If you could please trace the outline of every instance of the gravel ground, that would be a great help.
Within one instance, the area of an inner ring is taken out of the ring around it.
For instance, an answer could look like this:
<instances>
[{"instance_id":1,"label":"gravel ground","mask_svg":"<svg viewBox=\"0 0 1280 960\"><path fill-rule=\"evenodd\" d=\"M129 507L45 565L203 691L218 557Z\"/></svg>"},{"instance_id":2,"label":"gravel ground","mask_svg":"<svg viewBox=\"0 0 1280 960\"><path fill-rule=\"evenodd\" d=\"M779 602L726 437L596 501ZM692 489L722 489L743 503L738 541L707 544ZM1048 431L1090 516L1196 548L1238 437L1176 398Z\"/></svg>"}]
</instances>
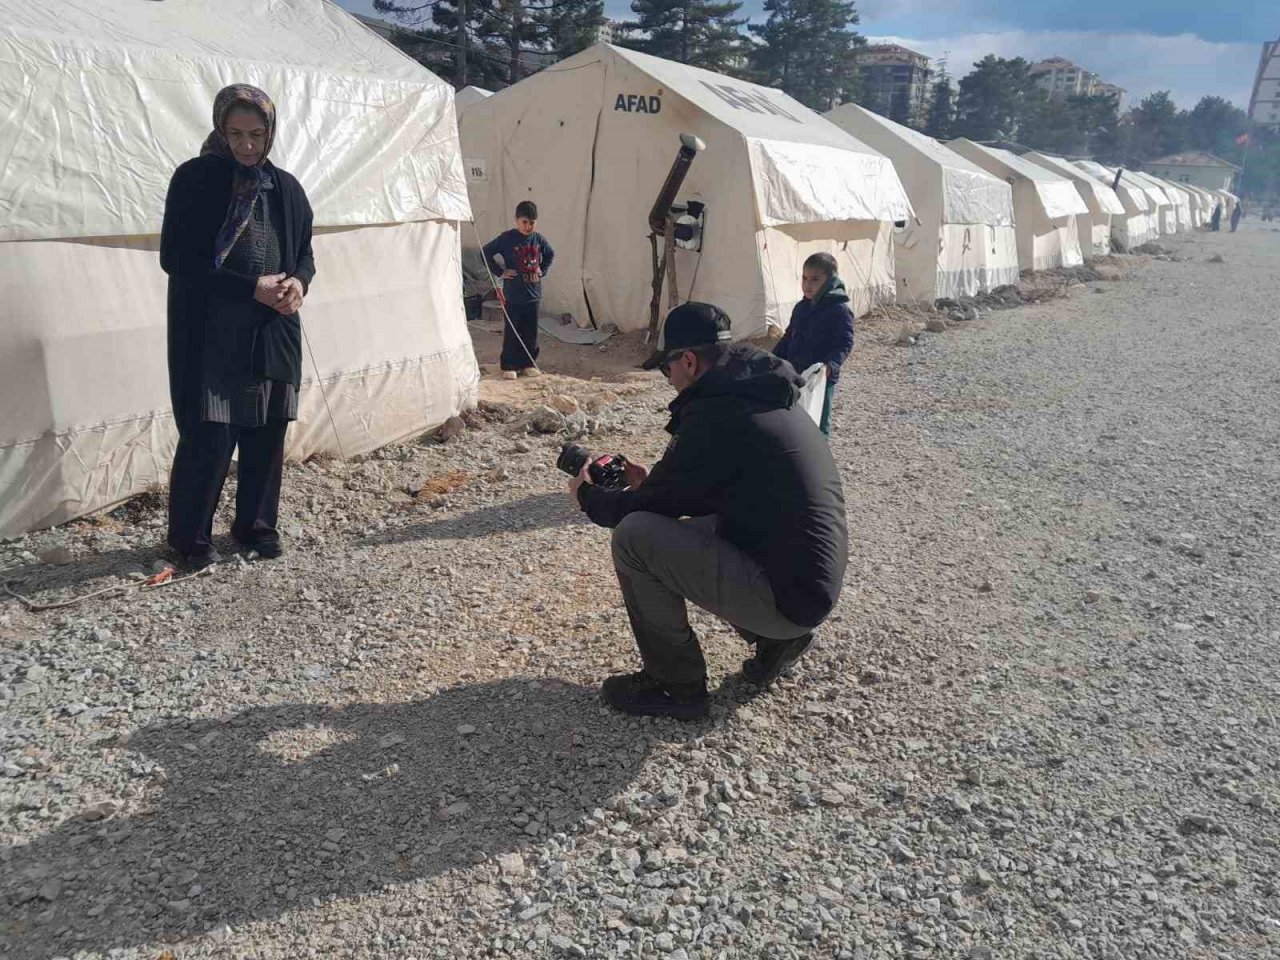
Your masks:
<instances>
[{"instance_id":1,"label":"gravel ground","mask_svg":"<svg viewBox=\"0 0 1280 960\"><path fill-rule=\"evenodd\" d=\"M625 720L598 705L597 681L635 660L603 532L576 514L551 463L564 434L650 460L661 448L667 388L648 375L592 383L552 376L517 385L545 436L509 393L486 405L459 437L394 446L363 462L290 465L284 513L290 551L281 561L228 560L206 576L142 591L163 534L163 496L146 495L115 512L0 546L0 567L41 603L122 587L73 608L37 613L0 601L0 953L8 957L423 957L1250 958L1280 956L1277 543L1280 352L1280 235L1248 220L1240 232L1173 240L1176 260L1121 259L1125 279L1072 286L1067 297L983 316L902 347L901 318L864 322L856 358L837 398L833 447L843 468L852 534L850 576L839 608L796 673L764 696L734 676L745 649L721 623L700 618L717 693L714 720L693 725Z\"/></svg>"}]
</instances>

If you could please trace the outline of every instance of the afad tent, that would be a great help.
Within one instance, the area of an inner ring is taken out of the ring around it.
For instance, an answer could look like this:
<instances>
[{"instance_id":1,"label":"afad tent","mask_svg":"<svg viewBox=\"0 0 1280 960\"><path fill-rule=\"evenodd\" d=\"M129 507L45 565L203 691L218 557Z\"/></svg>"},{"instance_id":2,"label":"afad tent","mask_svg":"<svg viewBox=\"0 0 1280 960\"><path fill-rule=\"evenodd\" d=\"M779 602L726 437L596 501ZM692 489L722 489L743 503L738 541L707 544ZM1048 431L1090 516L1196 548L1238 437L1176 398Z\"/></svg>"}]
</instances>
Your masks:
<instances>
[{"instance_id":1,"label":"afad tent","mask_svg":"<svg viewBox=\"0 0 1280 960\"><path fill-rule=\"evenodd\" d=\"M652 270L648 215L680 147L682 132L700 137L707 149L695 158L676 201L703 203L704 231L700 250L680 249L675 258L678 298L715 302L731 315L735 337L764 333L767 324L784 328L798 298L802 261L815 251L833 252L857 313L894 296L892 224L911 216L910 202L890 161L781 92L600 43L467 108L460 125L471 200L482 241L511 226L515 204L528 198L539 205L539 229L556 248L556 261L544 284L544 310L570 314L581 326L613 324L625 331L648 325Z\"/></svg>"},{"instance_id":2,"label":"afad tent","mask_svg":"<svg viewBox=\"0 0 1280 960\"><path fill-rule=\"evenodd\" d=\"M1212 191L1216 202L1222 203L1222 217L1224 222L1229 219L1231 214L1238 203L1238 199L1235 195L1224 189L1220 189Z\"/></svg>"},{"instance_id":3,"label":"afad tent","mask_svg":"<svg viewBox=\"0 0 1280 960\"><path fill-rule=\"evenodd\" d=\"M1076 218L1089 211L1072 182L1006 150L981 145L962 137L947 144L951 149L993 175L1006 180L1013 188L1019 266L1024 270L1040 270L1077 266L1083 263Z\"/></svg>"},{"instance_id":4,"label":"afad tent","mask_svg":"<svg viewBox=\"0 0 1280 960\"><path fill-rule=\"evenodd\" d=\"M1082 253L1086 259L1105 255L1111 252L1112 218L1124 216L1124 208L1115 191L1108 185L1086 174L1065 160L1037 152L1026 153L1023 158L1067 179L1073 183L1088 209L1087 214L1078 216L1077 223Z\"/></svg>"},{"instance_id":5,"label":"afad tent","mask_svg":"<svg viewBox=\"0 0 1280 960\"><path fill-rule=\"evenodd\" d=\"M275 98L280 122L273 158L302 181L314 206L317 277L302 314L345 454L354 455L437 424L474 402L479 378L461 300L459 223L469 215L450 88L333 4L320 0L139 3L135 0L0 0L0 211L0 536L13 536L118 502L166 479L176 438L166 372L166 277L158 265L158 236L168 181L176 166L197 154L209 128L213 95L231 81L257 84ZM307 376L287 450L294 457L339 450L321 392Z\"/></svg>"},{"instance_id":6,"label":"afad tent","mask_svg":"<svg viewBox=\"0 0 1280 960\"><path fill-rule=\"evenodd\" d=\"M1012 188L932 138L853 104L844 104L825 115L828 119L892 161L907 191L915 216L895 234L895 263L899 300L970 296L1019 280Z\"/></svg>"},{"instance_id":7,"label":"afad tent","mask_svg":"<svg viewBox=\"0 0 1280 960\"><path fill-rule=\"evenodd\" d=\"M1175 201L1177 216L1178 232L1188 232L1196 227L1192 196L1189 191L1183 186L1163 178L1153 177L1162 187L1170 198Z\"/></svg>"},{"instance_id":8,"label":"afad tent","mask_svg":"<svg viewBox=\"0 0 1280 960\"><path fill-rule=\"evenodd\" d=\"M1142 190L1152 204L1153 237L1173 234L1177 233L1177 217L1175 204L1158 182L1139 171L1124 169L1120 171L1120 183L1133 185ZM1114 180L1117 170L1113 168L1097 165L1104 175Z\"/></svg>"},{"instance_id":9,"label":"afad tent","mask_svg":"<svg viewBox=\"0 0 1280 960\"><path fill-rule=\"evenodd\" d=\"M1195 202L1195 209L1198 215L1197 227L1207 227L1212 214L1213 209L1217 202L1211 195L1210 191L1197 185L1186 184L1184 185L1190 192Z\"/></svg>"},{"instance_id":10,"label":"afad tent","mask_svg":"<svg viewBox=\"0 0 1280 960\"><path fill-rule=\"evenodd\" d=\"M1172 235L1179 232L1178 219L1178 201L1162 182L1142 172L1126 169L1121 173L1122 179L1127 179L1141 184L1151 199L1157 203L1159 215L1158 227L1161 235Z\"/></svg>"},{"instance_id":11,"label":"afad tent","mask_svg":"<svg viewBox=\"0 0 1280 960\"><path fill-rule=\"evenodd\" d=\"M493 92L474 86L466 86L457 92L455 96L455 108L459 115L469 106L493 96Z\"/></svg>"},{"instance_id":12,"label":"afad tent","mask_svg":"<svg viewBox=\"0 0 1280 960\"><path fill-rule=\"evenodd\" d=\"M1120 180L1117 184L1115 174L1093 161L1076 161L1072 164L1082 172L1108 187L1115 183L1114 190L1125 213L1111 217L1112 247L1121 251L1130 251L1154 239L1158 234L1157 218L1154 205L1140 186Z\"/></svg>"}]
</instances>

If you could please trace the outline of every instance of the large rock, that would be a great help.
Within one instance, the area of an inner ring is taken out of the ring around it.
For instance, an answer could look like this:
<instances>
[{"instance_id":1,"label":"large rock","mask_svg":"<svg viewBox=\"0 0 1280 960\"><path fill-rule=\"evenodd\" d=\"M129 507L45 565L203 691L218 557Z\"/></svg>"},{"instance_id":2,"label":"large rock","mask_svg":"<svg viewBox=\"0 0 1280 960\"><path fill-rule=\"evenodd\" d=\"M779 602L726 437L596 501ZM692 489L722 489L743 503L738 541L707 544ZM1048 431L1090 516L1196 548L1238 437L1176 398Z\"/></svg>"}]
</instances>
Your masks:
<instances>
[{"instance_id":1,"label":"large rock","mask_svg":"<svg viewBox=\"0 0 1280 960\"><path fill-rule=\"evenodd\" d=\"M529 416L528 423L535 431L545 434L557 433L565 428L566 423L565 416L557 410L549 406L544 405L533 410Z\"/></svg>"},{"instance_id":2,"label":"large rock","mask_svg":"<svg viewBox=\"0 0 1280 960\"><path fill-rule=\"evenodd\" d=\"M436 436L442 442L448 442L462 435L466 432L466 423L460 416L451 416L437 431Z\"/></svg>"}]
</instances>

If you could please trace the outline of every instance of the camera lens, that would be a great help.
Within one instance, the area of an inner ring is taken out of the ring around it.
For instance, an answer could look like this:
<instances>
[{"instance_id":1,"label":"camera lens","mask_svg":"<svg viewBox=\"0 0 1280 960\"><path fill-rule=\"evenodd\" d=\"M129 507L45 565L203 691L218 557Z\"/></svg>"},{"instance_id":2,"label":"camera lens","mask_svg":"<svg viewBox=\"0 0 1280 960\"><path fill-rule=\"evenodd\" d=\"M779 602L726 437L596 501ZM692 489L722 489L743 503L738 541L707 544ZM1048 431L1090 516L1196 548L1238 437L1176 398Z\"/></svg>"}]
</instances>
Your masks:
<instances>
[{"instance_id":1,"label":"camera lens","mask_svg":"<svg viewBox=\"0 0 1280 960\"><path fill-rule=\"evenodd\" d=\"M556 468L571 476L577 476L580 471L590 458L590 452L583 446L570 442L564 444L556 462Z\"/></svg>"}]
</instances>

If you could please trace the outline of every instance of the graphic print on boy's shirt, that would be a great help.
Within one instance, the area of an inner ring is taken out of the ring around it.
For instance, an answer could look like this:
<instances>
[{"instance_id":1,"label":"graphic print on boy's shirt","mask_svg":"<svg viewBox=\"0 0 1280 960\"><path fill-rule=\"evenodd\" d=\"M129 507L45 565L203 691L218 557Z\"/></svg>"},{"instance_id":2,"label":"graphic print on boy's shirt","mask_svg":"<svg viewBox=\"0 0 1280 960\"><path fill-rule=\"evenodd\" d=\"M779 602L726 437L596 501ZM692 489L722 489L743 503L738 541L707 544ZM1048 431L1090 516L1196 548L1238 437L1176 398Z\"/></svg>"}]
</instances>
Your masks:
<instances>
[{"instance_id":1,"label":"graphic print on boy's shirt","mask_svg":"<svg viewBox=\"0 0 1280 960\"><path fill-rule=\"evenodd\" d=\"M511 302L531 302L541 300L541 282L551 268L554 257L554 250L542 235L536 232L525 235L514 229L503 233L484 247L483 252L495 276L500 276L503 271L513 271L517 276L505 280L503 287L506 298ZM501 256L501 268L495 258Z\"/></svg>"}]
</instances>

